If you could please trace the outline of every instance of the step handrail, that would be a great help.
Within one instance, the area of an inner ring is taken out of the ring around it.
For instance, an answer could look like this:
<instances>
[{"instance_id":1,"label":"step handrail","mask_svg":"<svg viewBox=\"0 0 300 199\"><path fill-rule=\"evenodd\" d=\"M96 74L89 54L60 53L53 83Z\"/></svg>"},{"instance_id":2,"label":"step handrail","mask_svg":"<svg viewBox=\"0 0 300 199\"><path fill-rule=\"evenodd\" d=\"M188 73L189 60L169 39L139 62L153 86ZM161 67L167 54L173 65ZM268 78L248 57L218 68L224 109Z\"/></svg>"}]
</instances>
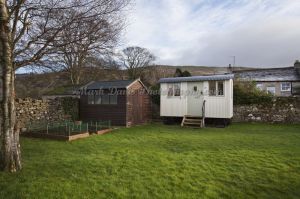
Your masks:
<instances>
[{"instance_id":1,"label":"step handrail","mask_svg":"<svg viewBox=\"0 0 300 199\"><path fill-rule=\"evenodd\" d=\"M202 127L205 127L205 108L206 100L203 100L202 111Z\"/></svg>"}]
</instances>

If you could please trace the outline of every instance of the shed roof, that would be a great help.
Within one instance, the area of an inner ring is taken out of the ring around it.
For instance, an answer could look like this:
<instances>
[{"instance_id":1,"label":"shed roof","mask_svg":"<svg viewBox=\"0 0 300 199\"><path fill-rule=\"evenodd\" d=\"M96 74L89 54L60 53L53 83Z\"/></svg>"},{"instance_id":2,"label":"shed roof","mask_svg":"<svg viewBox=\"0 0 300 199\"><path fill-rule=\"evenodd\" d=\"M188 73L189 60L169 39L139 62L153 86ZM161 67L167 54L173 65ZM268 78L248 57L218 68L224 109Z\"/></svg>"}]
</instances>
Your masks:
<instances>
[{"instance_id":1,"label":"shed roof","mask_svg":"<svg viewBox=\"0 0 300 199\"><path fill-rule=\"evenodd\" d=\"M160 83L167 83L184 82L190 82L205 81L209 81L226 80L232 79L234 78L234 74L225 74L223 75L218 75L200 76L182 77L164 78L160 79L159 82Z\"/></svg>"},{"instance_id":2,"label":"shed roof","mask_svg":"<svg viewBox=\"0 0 300 199\"><path fill-rule=\"evenodd\" d=\"M236 71L234 76L238 79L252 81L260 81L264 82L279 81L300 81L300 74L298 74L296 69L293 67L287 67L283 68L278 68L260 69L252 70L240 71Z\"/></svg>"},{"instance_id":3,"label":"shed roof","mask_svg":"<svg viewBox=\"0 0 300 199\"><path fill-rule=\"evenodd\" d=\"M92 82L86 85L85 87L87 90L102 89L108 89L115 88L119 89L121 88L125 88L135 81L136 80L117 80L113 81L98 81Z\"/></svg>"}]
</instances>

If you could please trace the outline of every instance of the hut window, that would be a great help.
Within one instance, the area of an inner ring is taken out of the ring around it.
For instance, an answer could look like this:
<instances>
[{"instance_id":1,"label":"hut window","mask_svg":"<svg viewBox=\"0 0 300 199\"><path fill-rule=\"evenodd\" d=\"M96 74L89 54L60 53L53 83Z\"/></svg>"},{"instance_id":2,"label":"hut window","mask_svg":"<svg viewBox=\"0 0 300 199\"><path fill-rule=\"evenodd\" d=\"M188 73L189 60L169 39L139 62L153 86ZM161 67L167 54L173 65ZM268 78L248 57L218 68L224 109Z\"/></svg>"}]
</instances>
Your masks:
<instances>
[{"instance_id":1,"label":"hut window","mask_svg":"<svg viewBox=\"0 0 300 199\"><path fill-rule=\"evenodd\" d=\"M215 96L216 94L216 81L209 81L209 96Z\"/></svg>"},{"instance_id":2,"label":"hut window","mask_svg":"<svg viewBox=\"0 0 300 199\"><path fill-rule=\"evenodd\" d=\"M180 83L174 83L172 84L168 84L168 97L176 96L180 96L181 94Z\"/></svg>"},{"instance_id":3,"label":"hut window","mask_svg":"<svg viewBox=\"0 0 300 199\"><path fill-rule=\"evenodd\" d=\"M209 96L224 96L224 81L209 81Z\"/></svg>"},{"instance_id":4,"label":"hut window","mask_svg":"<svg viewBox=\"0 0 300 199\"><path fill-rule=\"evenodd\" d=\"M173 96L173 84L169 84L168 87L168 94L169 98L171 96Z\"/></svg>"},{"instance_id":5,"label":"hut window","mask_svg":"<svg viewBox=\"0 0 300 199\"><path fill-rule=\"evenodd\" d=\"M94 95L88 95L88 104L95 104Z\"/></svg>"},{"instance_id":6,"label":"hut window","mask_svg":"<svg viewBox=\"0 0 300 199\"><path fill-rule=\"evenodd\" d=\"M174 84L174 96L180 96L181 91L180 90L180 84Z\"/></svg>"},{"instance_id":7,"label":"hut window","mask_svg":"<svg viewBox=\"0 0 300 199\"><path fill-rule=\"evenodd\" d=\"M217 87L218 91L217 94L219 96L223 96L224 94L224 82L222 81L218 81Z\"/></svg>"}]
</instances>

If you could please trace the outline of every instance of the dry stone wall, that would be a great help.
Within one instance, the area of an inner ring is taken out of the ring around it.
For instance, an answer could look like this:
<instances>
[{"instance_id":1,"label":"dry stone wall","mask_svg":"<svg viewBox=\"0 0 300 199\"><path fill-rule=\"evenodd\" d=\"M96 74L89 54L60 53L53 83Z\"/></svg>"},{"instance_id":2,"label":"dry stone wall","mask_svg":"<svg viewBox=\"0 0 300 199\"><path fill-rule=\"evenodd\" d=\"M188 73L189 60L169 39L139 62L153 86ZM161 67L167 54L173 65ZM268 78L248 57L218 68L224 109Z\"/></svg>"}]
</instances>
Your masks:
<instances>
[{"instance_id":1,"label":"dry stone wall","mask_svg":"<svg viewBox=\"0 0 300 199\"><path fill-rule=\"evenodd\" d=\"M65 120L69 120L78 118L79 99L75 98L59 98L48 100L33 99L29 98L23 99L16 99L16 109L17 121L20 128L24 127L31 122L46 121L55 122Z\"/></svg>"},{"instance_id":2,"label":"dry stone wall","mask_svg":"<svg viewBox=\"0 0 300 199\"><path fill-rule=\"evenodd\" d=\"M241 105L234 105L234 111L233 122L256 122L279 123L300 123L300 98L296 97L283 97L281 98L274 98L271 103L267 104L263 104Z\"/></svg>"}]
</instances>

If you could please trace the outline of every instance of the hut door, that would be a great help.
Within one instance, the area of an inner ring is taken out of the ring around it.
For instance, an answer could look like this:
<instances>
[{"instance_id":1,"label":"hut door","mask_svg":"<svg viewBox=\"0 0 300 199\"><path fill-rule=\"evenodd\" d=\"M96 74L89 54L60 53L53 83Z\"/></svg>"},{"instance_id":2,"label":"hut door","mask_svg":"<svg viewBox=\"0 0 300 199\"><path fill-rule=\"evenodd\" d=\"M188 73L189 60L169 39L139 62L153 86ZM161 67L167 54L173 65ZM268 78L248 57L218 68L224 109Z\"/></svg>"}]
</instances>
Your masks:
<instances>
[{"instance_id":1,"label":"hut door","mask_svg":"<svg viewBox=\"0 0 300 199\"><path fill-rule=\"evenodd\" d=\"M203 95L203 82L188 82L187 102L187 115L198 116L202 116Z\"/></svg>"}]
</instances>

